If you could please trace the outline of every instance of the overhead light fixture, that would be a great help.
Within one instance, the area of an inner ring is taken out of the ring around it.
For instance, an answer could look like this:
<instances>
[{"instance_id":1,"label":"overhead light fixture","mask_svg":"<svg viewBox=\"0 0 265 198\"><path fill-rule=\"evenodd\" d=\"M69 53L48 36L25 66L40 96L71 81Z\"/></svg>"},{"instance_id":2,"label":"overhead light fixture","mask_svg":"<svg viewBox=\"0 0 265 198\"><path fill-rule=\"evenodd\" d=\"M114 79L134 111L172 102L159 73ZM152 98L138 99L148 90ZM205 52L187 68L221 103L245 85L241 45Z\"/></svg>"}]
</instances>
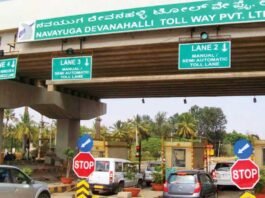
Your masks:
<instances>
[{"instance_id":1,"label":"overhead light fixture","mask_svg":"<svg viewBox=\"0 0 265 198\"><path fill-rule=\"evenodd\" d=\"M187 101L185 97L183 101L185 105L186 103L187 105Z\"/></svg>"},{"instance_id":2,"label":"overhead light fixture","mask_svg":"<svg viewBox=\"0 0 265 198\"><path fill-rule=\"evenodd\" d=\"M0 57L4 56L4 50L0 50Z\"/></svg>"},{"instance_id":3,"label":"overhead light fixture","mask_svg":"<svg viewBox=\"0 0 265 198\"><path fill-rule=\"evenodd\" d=\"M144 104L145 103L145 99L143 97L142 99L142 103Z\"/></svg>"},{"instance_id":4,"label":"overhead light fixture","mask_svg":"<svg viewBox=\"0 0 265 198\"><path fill-rule=\"evenodd\" d=\"M201 40L205 40L209 39L209 36L207 32L203 32L200 34Z\"/></svg>"},{"instance_id":5,"label":"overhead light fixture","mask_svg":"<svg viewBox=\"0 0 265 198\"><path fill-rule=\"evenodd\" d=\"M66 49L65 53L69 55L75 54L74 53L74 49L73 48L70 48Z\"/></svg>"},{"instance_id":6,"label":"overhead light fixture","mask_svg":"<svg viewBox=\"0 0 265 198\"><path fill-rule=\"evenodd\" d=\"M253 103L256 103L257 101L256 97L253 98Z\"/></svg>"}]
</instances>

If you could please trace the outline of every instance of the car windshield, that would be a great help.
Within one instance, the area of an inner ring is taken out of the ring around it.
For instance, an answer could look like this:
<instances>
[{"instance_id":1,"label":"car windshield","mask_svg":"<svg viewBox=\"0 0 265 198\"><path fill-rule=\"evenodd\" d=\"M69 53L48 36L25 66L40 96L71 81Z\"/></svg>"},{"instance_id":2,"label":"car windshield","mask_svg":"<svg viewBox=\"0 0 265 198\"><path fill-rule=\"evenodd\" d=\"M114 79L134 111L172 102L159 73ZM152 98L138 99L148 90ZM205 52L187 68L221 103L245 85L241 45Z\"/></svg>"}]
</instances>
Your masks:
<instances>
[{"instance_id":1,"label":"car windshield","mask_svg":"<svg viewBox=\"0 0 265 198\"><path fill-rule=\"evenodd\" d=\"M161 165L159 164L149 164L147 168L147 171L154 171L160 168Z\"/></svg>"},{"instance_id":2,"label":"car windshield","mask_svg":"<svg viewBox=\"0 0 265 198\"><path fill-rule=\"evenodd\" d=\"M169 179L168 183L173 184L181 183L182 184L194 184L195 182L195 176L193 175L188 175L190 174L184 175L174 175L176 174L172 175L169 178Z\"/></svg>"},{"instance_id":3,"label":"car windshield","mask_svg":"<svg viewBox=\"0 0 265 198\"><path fill-rule=\"evenodd\" d=\"M229 171L233 164L234 163L217 163L215 169L215 170L220 171Z\"/></svg>"},{"instance_id":4,"label":"car windshield","mask_svg":"<svg viewBox=\"0 0 265 198\"><path fill-rule=\"evenodd\" d=\"M95 171L104 172L108 172L109 170L109 161L96 161L96 167Z\"/></svg>"}]
</instances>

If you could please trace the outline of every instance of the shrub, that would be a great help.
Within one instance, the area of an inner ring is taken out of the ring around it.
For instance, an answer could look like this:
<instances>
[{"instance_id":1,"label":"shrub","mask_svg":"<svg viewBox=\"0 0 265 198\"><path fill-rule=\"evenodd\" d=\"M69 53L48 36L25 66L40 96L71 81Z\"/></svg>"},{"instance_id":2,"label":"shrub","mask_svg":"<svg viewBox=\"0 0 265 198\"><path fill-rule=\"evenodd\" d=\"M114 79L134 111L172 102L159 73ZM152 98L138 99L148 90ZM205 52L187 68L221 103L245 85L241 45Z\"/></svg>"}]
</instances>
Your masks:
<instances>
[{"instance_id":1,"label":"shrub","mask_svg":"<svg viewBox=\"0 0 265 198\"><path fill-rule=\"evenodd\" d=\"M29 176L31 176L33 171L30 167L25 167L21 169L22 171L23 172Z\"/></svg>"},{"instance_id":2,"label":"shrub","mask_svg":"<svg viewBox=\"0 0 265 198\"><path fill-rule=\"evenodd\" d=\"M260 179L256 186L255 187L255 191L259 193L260 192L261 192L264 187L265 189L265 169L262 169L260 172Z\"/></svg>"},{"instance_id":3,"label":"shrub","mask_svg":"<svg viewBox=\"0 0 265 198\"><path fill-rule=\"evenodd\" d=\"M153 183L159 184L163 184L163 178L162 167L161 166L157 166L156 165L155 170L152 174L153 178Z\"/></svg>"}]
</instances>

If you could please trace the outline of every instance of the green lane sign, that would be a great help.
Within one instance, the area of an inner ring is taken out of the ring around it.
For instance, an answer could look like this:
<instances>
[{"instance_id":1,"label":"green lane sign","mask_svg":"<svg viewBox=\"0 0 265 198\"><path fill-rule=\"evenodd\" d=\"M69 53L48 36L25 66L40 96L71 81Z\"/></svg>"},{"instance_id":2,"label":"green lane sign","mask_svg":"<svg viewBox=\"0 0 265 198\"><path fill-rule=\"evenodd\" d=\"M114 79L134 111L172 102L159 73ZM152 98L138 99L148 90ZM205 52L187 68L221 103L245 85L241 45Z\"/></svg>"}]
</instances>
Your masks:
<instances>
[{"instance_id":1,"label":"green lane sign","mask_svg":"<svg viewBox=\"0 0 265 198\"><path fill-rule=\"evenodd\" d=\"M260 22L265 21L265 0L201 0L201 1L163 5L129 9L84 14L39 20L35 20L28 22L21 23L19 26L17 41L20 42L44 40L85 36L116 33L138 31L156 30L159 29L176 28L198 26L204 26L226 24Z\"/></svg>"},{"instance_id":2,"label":"green lane sign","mask_svg":"<svg viewBox=\"0 0 265 198\"><path fill-rule=\"evenodd\" d=\"M16 77L17 60L17 58L11 58L7 59L0 59L0 80L11 79L17 78Z\"/></svg>"},{"instance_id":3,"label":"green lane sign","mask_svg":"<svg viewBox=\"0 0 265 198\"><path fill-rule=\"evenodd\" d=\"M227 41L223 42L207 42L197 43L179 44L179 56L178 67L180 70L189 69L203 69L224 68L230 68L231 66L231 43L230 41Z\"/></svg>"},{"instance_id":4,"label":"green lane sign","mask_svg":"<svg viewBox=\"0 0 265 198\"><path fill-rule=\"evenodd\" d=\"M88 80L92 78L92 57L90 56L80 56L78 57L63 57L53 58L52 61L52 80L83 80L88 79Z\"/></svg>"}]
</instances>

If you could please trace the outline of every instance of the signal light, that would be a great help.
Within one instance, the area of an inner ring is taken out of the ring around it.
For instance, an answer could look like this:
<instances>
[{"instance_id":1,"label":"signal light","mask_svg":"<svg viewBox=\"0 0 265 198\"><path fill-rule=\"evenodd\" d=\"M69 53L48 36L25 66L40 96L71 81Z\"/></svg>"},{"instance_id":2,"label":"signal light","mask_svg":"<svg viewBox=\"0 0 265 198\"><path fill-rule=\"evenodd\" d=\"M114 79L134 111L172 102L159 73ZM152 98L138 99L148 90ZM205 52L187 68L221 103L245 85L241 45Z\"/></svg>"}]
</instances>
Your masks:
<instances>
[{"instance_id":1,"label":"signal light","mask_svg":"<svg viewBox=\"0 0 265 198\"><path fill-rule=\"evenodd\" d=\"M137 157L141 157L140 156L141 150L140 152L141 148L138 144L136 147L136 152L135 156Z\"/></svg>"}]
</instances>

